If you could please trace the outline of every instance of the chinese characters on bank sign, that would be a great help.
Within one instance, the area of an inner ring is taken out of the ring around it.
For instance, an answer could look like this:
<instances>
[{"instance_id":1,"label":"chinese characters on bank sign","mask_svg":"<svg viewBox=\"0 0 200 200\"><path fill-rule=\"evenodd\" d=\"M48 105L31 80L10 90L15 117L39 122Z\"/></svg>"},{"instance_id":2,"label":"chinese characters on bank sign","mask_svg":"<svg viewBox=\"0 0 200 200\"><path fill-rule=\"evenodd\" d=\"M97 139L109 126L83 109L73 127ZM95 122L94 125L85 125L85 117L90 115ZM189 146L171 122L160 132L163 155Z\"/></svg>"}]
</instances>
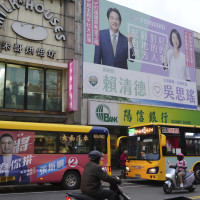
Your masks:
<instances>
[{"instance_id":1,"label":"chinese characters on bank sign","mask_svg":"<svg viewBox=\"0 0 200 200\"><path fill-rule=\"evenodd\" d=\"M133 126L133 124L156 123L166 123L179 124L196 125L200 125L199 119L200 115L200 112L195 110L178 109L162 107L149 106L129 104L125 103L110 103L100 102L96 100L90 100L88 104L90 108L89 113L88 124L106 125L110 125L119 126L119 125L126 126Z\"/></svg>"}]
</instances>

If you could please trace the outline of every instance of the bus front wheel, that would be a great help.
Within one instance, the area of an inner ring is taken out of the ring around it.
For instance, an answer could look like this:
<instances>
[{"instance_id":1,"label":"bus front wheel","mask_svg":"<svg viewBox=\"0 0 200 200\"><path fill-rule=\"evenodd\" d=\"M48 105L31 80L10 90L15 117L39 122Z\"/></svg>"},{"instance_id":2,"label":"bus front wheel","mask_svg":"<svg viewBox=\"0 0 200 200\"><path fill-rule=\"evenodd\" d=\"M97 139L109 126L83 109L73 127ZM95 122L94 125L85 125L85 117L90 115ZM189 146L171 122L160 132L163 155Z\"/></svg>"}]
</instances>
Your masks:
<instances>
[{"instance_id":1,"label":"bus front wheel","mask_svg":"<svg viewBox=\"0 0 200 200\"><path fill-rule=\"evenodd\" d=\"M70 190L79 189L80 187L80 180L81 182L80 174L78 172L74 171L67 171L64 175L62 181L62 185L64 189Z\"/></svg>"}]
</instances>

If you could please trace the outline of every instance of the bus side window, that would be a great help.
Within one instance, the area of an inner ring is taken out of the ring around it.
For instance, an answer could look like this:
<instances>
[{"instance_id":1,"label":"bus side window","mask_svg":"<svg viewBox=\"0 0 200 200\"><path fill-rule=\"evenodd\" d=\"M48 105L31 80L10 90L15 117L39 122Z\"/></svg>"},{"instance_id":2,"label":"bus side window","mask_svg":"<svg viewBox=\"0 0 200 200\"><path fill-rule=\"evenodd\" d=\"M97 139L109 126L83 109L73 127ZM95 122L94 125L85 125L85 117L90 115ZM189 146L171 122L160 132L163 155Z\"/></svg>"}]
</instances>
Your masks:
<instances>
[{"instance_id":1,"label":"bus side window","mask_svg":"<svg viewBox=\"0 0 200 200\"><path fill-rule=\"evenodd\" d=\"M59 150L58 148L59 153L63 153L74 154L78 153L79 154L88 154L89 152L89 145L90 141L88 135L89 134L81 133L63 133L59 135Z\"/></svg>"},{"instance_id":2,"label":"bus side window","mask_svg":"<svg viewBox=\"0 0 200 200\"><path fill-rule=\"evenodd\" d=\"M70 133L61 133L59 136L59 150L58 148L59 153L65 153L69 154L76 153L75 147L76 145L76 138L74 134Z\"/></svg>"},{"instance_id":3,"label":"bus side window","mask_svg":"<svg viewBox=\"0 0 200 200\"><path fill-rule=\"evenodd\" d=\"M52 154L56 153L56 133L52 132L42 132L39 131L35 133L34 149L34 153L37 154Z\"/></svg>"},{"instance_id":4,"label":"bus side window","mask_svg":"<svg viewBox=\"0 0 200 200\"><path fill-rule=\"evenodd\" d=\"M107 150L106 141L107 138L106 138L105 134L94 134L93 137L93 149L96 150L97 150L105 154L106 154Z\"/></svg>"},{"instance_id":5,"label":"bus side window","mask_svg":"<svg viewBox=\"0 0 200 200\"><path fill-rule=\"evenodd\" d=\"M78 135L77 133L76 139L76 143L77 153L82 154L88 154L90 150L89 145L90 144L89 141L90 141L88 135L89 134L80 133Z\"/></svg>"},{"instance_id":6,"label":"bus side window","mask_svg":"<svg viewBox=\"0 0 200 200\"><path fill-rule=\"evenodd\" d=\"M175 154L179 153L180 149L179 142L179 137L175 136L167 136L166 139L166 155L177 155Z\"/></svg>"},{"instance_id":7,"label":"bus side window","mask_svg":"<svg viewBox=\"0 0 200 200\"><path fill-rule=\"evenodd\" d=\"M200 133L195 133L187 132L185 133L186 143L186 151L187 155L200 155Z\"/></svg>"}]
</instances>

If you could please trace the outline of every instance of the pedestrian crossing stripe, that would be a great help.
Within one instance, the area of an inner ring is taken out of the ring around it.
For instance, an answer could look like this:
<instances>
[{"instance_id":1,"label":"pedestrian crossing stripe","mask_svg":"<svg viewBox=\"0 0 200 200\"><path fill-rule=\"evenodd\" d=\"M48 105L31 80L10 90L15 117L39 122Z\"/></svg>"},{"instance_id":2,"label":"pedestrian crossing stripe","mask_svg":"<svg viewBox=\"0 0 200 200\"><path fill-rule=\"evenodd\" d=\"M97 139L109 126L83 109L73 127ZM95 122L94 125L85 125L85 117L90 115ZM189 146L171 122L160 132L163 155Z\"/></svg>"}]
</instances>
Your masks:
<instances>
[{"instance_id":1,"label":"pedestrian crossing stripe","mask_svg":"<svg viewBox=\"0 0 200 200\"><path fill-rule=\"evenodd\" d=\"M188 197L191 199L200 199L200 196L194 196L192 197Z\"/></svg>"}]
</instances>

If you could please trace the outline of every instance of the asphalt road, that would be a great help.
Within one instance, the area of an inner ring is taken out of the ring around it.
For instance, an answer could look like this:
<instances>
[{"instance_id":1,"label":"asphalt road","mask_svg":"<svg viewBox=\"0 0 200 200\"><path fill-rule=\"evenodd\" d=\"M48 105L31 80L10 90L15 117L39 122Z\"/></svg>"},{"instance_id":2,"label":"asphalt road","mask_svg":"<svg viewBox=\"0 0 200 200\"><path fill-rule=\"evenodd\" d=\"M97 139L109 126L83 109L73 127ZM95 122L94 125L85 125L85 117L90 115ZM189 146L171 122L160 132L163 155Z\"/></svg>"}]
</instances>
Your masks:
<instances>
[{"instance_id":1,"label":"asphalt road","mask_svg":"<svg viewBox=\"0 0 200 200\"><path fill-rule=\"evenodd\" d=\"M163 200L172 198L177 197L182 197L182 198L179 199L184 199L183 197L189 197L191 199L200 199L200 185L198 185L196 190L194 192L190 193L187 191L173 191L172 194L165 194L162 189L163 183L158 182L144 181L137 181L131 180L127 179L129 180L124 180L124 183L119 187L134 200ZM34 184L36 185L18 186L12 186L0 187L0 200L65 200L65 196L66 190L62 190L62 188L57 186L57 187L50 184L40 185L38 185ZM104 183L103 186L107 188L108 186L109 185ZM72 192L80 192L80 190L76 190Z\"/></svg>"}]
</instances>

